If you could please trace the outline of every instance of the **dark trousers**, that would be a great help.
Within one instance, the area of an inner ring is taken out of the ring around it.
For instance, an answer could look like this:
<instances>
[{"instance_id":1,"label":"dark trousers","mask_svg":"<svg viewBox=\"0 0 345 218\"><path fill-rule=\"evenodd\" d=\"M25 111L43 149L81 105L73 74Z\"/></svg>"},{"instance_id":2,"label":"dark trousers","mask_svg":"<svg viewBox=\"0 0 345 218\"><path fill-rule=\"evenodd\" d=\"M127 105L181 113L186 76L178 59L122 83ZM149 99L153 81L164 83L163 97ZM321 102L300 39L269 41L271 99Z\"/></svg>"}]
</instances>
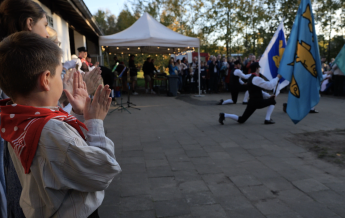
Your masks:
<instances>
[{"instance_id":1,"label":"dark trousers","mask_svg":"<svg viewBox=\"0 0 345 218\"><path fill-rule=\"evenodd\" d=\"M206 83L206 79L202 78L201 79L200 84L201 82L200 86L201 84L201 90L207 90Z\"/></svg>"},{"instance_id":2,"label":"dark trousers","mask_svg":"<svg viewBox=\"0 0 345 218\"><path fill-rule=\"evenodd\" d=\"M89 218L99 218L98 211L98 209L96 209L92 214L87 217Z\"/></svg>"},{"instance_id":3,"label":"dark trousers","mask_svg":"<svg viewBox=\"0 0 345 218\"><path fill-rule=\"evenodd\" d=\"M336 96L345 94L344 93L344 81L345 77L340 75L333 75L332 81L333 79L334 83L334 95Z\"/></svg>"},{"instance_id":4,"label":"dark trousers","mask_svg":"<svg viewBox=\"0 0 345 218\"><path fill-rule=\"evenodd\" d=\"M217 93L218 91L218 81L219 83L218 79L219 81L218 73L213 73L211 74L210 85L211 91L213 91Z\"/></svg>"},{"instance_id":5,"label":"dark trousers","mask_svg":"<svg viewBox=\"0 0 345 218\"><path fill-rule=\"evenodd\" d=\"M238 121L239 123L243 123L254 113L256 109L261 109L267 107L271 105L275 105L276 103L275 99L272 97L273 98L265 99L249 99L248 104L242 116L239 117Z\"/></svg>"},{"instance_id":6,"label":"dark trousers","mask_svg":"<svg viewBox=\"0 0 345 218\"><path fill-rule=\"evenodd\" d=\"M238 95L240 91L247 91L248 89L247 90L247 85L239 85L241 86L230 87L230 91L232 98L232 99L235 105L237 103Z\"/></svg>"},{"instance_id":7,"label":"dark trousers","mask_svg":"<svg viewBox=\"0 0 345 218\"><path fill-rule=\"evenodd\" d=\"M230 91L232 99L234 104L238 103L237 102L239 91L239 90L235 88L231 88Z\"/></svg>"}]
</instances>

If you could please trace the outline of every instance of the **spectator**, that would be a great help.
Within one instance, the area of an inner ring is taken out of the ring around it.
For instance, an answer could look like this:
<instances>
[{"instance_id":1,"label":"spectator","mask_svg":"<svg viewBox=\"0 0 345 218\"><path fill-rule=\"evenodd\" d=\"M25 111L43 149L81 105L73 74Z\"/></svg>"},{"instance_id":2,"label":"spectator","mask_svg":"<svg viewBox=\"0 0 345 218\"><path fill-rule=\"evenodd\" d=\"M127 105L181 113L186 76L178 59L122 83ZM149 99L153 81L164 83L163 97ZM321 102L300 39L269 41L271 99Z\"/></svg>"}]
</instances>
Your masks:
<instances>
[{"instance_id":1,"label":"spectator","mask_svg":"<svg viewBox=\"0 0 345 218\"><path fill-rule=\"evenodd\" d=\"M95 65L92 64L92 60L90 55L88 54L87 53L86 62L89 67L93 67Z\"/></svg>"},{"instance_id":2,"label":"spectator","mask_svg":"<svg viewBox=\"0 0 345 218\"><path fill-rule=\"evenodd\" d=\"M218 89L219 71L219 65L216 57L213 57L212 61L209 66L210 78L210 91L216 93L218 93Z\"/></svg>"},{"instance_id":3,"label":"spectator","mask_svg":"<svg viewBox=\"0 0 345 218\"><path fill-rule=\"evenodd\" d=\"M153 78L155 73L157 73L157 70L154 65L154 59L150 59L152 60L149 63L149 76L148 74L149 81L149 85L151 90L150 93L152 94L156 94L153 90ZM145 84L145 89L146 87L146 82Z\"/></svg>"},{"instance_id":4,"label":"spectator","mask_svg":"<svg viewBox=\"0 0 345 218\"><path fill-rule=\"evenodd\" d=\"M169 75L177 75L177 73L175 71L175 65L174 60L172 57L169 61L169 66L168 64L169 71Z\"/></svg>"},{"instance_id":5,"label":"spectator","mask_svg":"<svg viewBox=\"0 0 345 218\"><path fill-rule=\"evenodd\" d=\"M255 63L256 61L256 56L254 55L252 55L251 58L247 63L248 64L244 66L246 66L247 74L251 74L251 67L250 67L252 63Z\"/></svg>"},{"instance_id":6,"label":"spectator","mask_svg":"<svg viewBox=\"0 0 345 218\"><path fill-rule=\"evenodd\" d=\"M206 94L207 87L206 84L206 69L205 62L202 61L201 63L201 67L200 78L201 79L200 82L201 88L200 88L203 93Z\"/></svg>"},{"instance_id":7,"label":"spectator","mask_svg":"<svg viewBox=\"0 0 345 218\"><path fill-rule=\"evenodd\" d=\"M80 47L77 49L79 53L78 52L78 57L81 61L82 63L86 63L87 66L89 66L86 60L88 54L86 48L84 47Z\"/></svg>"},{"instance_id":8,"label":"spectator","mask_svg":"<svg viewBox=\"0 0 345 218\"><path fill-rule=\"evenodd\" d=\"M338 68L337 64L333 64L333 66L331 70L332 74L333 74L332 78L334 89L334 96L339 96L344 94L344 88L345 76L343 72Z\"/></svg>"},{"instance_id":9,"label":"spectator","mask_svg":"<svg viewBox=\"0 0 345 218\"><path fill-rule=\"evenodd\" d=\"M212 61L214 56L212 55L211 55L209 60L207 62L207 68L211 63Z\"/></svg>"},{"instance_id":10,"label":"spectator","mask_svg":"<svg viewBox=\"0 0 345 218\"><path fill-rule=\"evenodd\" d=\"M130 71L130 77L132 85L132 94L134 95L138 95L137 91L136 93L137 76L137 67L136 67L134 59L135 55L130 55L130 58L128 66Z\"/></svg>"},{"instance_id":11,"label":"spectator","mask_svg":"<svg viewBox=\"0 0 345 218\"><path fill-rule=\"evenodd\" d=\"M176 65L178 68L179 84L179 89L181 92L183 85L183 77L185 69L187 69L187 66L178 59L177 61L177 65Z\"/></svg>"},{"instance_id":12,"label":"spectator","mask_svg":"<svg viewBox=\"0 0 345 218\"><path fill-rule=\"evenodd\" d=\"M332 58L330 63L329 64L330 69L331 69L335 60L336 59Z\"/></svg>"},{"instance_id":13,"label":"spectator","mask_svg":"<svg viewBox=\"0 0 345 218\"><path fill-rule=\"evenodd\" d=\"M150 90L148 89L148 85L152 91L151 80L150 74L151 72L151 59L149 56L144 63L142 68L144 75L145 82L145 86L146 94L149 93Z\"/></svg>"},{"instance_id":14,"label":"spectator","mask_svg":"<svg viewBox=\"0 0 345 218\"><path fill-rule=\"evenodd\" d=\"M225 79L228 74L229 65L228 62L227 62L225 57L222 58L220 73L220 77L222 86L222 88L226 88L225 81Z\"/></svg>"},{"instance_id":15,"label":"spectator","mask_svg":"<svg viewBox=\"0 0 345 218\"><path fill-rule=\"evenodd\" d=\"M121 170L115 159L114 150L114 144L104 135L103 121L108 111L110 103L109 95L110 91L107 86L103 89L102 93L96 94L92 103L82 82L81 73L74 74L80 83L74 83L74 90L78 90L80 94L66 92L74 111L79 120L56 107L56 103L59 99L63 88L61 77L61 50L52 42L43 38L36 34L24 31L14 34L4 39L0 46L1 57L0 85L4 88L5 92L10 93L11 99L2 104L2 118L1 129L8 129L17 127L16 133L8 132L2 136L13 145L8 147L18 175L22 182L23 188L20 202L26 217L51 217L64 214L65 218L77 215L85 217L97 212L98 208L101 204L104 197L104 190ZM19 147L14 144L20 135L23 139L22 149L20 153L15 150ZM82 128L88 129L87 135L89 139L94 138L98 140L86 140ZM49 83L37 82L49 77ZM80 114L84 114L85 126L81 121ZM10 114L17 114L16 118L10 121ZM14 60L18 58L22 61L19 65ZM18 87L12 84L23 84L27 85ZM38 137L29 137L39 132ZM94 204L85 204L86 200ZM40 58L32 58L33 54ZM37 111L40 115L32 115ZM98 93L103 88L99 86ZM106 101L100 100L105 97Z\"/></svg>"}]
</instances>

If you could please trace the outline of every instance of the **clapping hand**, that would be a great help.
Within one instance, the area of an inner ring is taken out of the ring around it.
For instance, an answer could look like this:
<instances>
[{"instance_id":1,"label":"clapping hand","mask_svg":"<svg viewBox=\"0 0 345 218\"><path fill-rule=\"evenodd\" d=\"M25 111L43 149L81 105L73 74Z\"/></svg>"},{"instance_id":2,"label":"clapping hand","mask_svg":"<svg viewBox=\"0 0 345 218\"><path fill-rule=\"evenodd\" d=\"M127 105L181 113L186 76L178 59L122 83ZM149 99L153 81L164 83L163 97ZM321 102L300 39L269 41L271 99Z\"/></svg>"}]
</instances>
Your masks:
<instances>
[{"instance_id":1,"label":"clapping hand","mask_svg":"<svg viewBox=\"0 0 345 218\"><path fill-rule=\"evenodd\" d=\"M83 78L85 82L87 87L87 91L90 95L94 93L102 78L101 76L101 72L102 72L99 67L95 67L92 71L88 72L86 72L84 77Z\"/></svg>"},{"instance_id":2,"label":"clapping hand","mask_svg":"<svg viewBox=\"0 0 345 218\"><path fill-rule=\"evenodd\" d=\"M84 116L85 120L95 119L99 119L104 120L108 112L112 100L109 96L111 91L111 89L109 89L109 85L104 86L102 90L103 85L99 85L96 91L92 103L90 98L88 97L86 100L84 112Z\"/></svg>"},{"instance_id":3,"label":"clapping hand","mask_svg":"<svg viewBox=\"0 0 345 218\"><path fill-rule=\"evenodd\" d=\"M68 99L70 104L72 105L73 110L76 114L83 115L86 99L88 96L86 84L83 80L82 76L80 72L75 72L73 76L74 77L73 82L73 91L71 95L71 92L65 88L64 91Z\"/></svg>"}]
</instances>

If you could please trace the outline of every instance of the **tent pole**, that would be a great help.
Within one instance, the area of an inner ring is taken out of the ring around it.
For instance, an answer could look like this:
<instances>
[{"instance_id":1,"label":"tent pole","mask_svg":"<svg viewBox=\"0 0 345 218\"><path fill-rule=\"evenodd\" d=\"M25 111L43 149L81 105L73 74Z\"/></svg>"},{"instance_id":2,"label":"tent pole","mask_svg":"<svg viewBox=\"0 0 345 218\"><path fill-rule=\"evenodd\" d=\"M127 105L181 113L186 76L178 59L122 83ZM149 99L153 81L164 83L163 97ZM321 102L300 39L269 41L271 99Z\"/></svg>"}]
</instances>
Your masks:
<instances>
[{"instance_id":1,"label":"tent pole","mask_svg":"<svg viewBox=\"0 0 345 218\"><path fill-rule=\"evenodd\" d=\"M198 95L195 95L195 97L204 97L204 95L201 95L201 75L200 77L201 71L201 67L200 52L200 46L198 49L198 83L199 85L198 90L199 88L198 92L199 91Z\"/></svg>"}]
</instances>

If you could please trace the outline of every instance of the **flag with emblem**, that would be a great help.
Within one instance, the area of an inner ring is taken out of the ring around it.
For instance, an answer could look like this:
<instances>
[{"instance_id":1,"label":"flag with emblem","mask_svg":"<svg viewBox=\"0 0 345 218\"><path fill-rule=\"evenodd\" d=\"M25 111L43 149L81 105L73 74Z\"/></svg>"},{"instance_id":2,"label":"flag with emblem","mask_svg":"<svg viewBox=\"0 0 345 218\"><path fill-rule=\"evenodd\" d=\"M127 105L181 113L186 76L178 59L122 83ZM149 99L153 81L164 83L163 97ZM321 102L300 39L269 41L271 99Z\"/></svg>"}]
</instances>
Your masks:
<instances>
[{"instance_id":1,"label":"flag with emblem","mask_svg":"<svg viewBox=\"0 0 345 218\"><path fill-rule=\"evenodd\" d=\"M345 74L345 44L337 56L334 62L342 73Z\"/></svg>"},{"instance_id":2,"label":"flag with emblem","mask_svg":"<svg viewBox=\"0 0 345 218\"><path fill-rule=\"evenodd\" d=\"M282 75L283 78L290 81L290 85L288 97L287 109L286 110L291 120L296 124L302 120L309 113L310 109L317 105L320 99L319 92L322 79L321 65L318 42L315 27L311 1L309 0L302 0L295 19L288 42L286 47L278 70L278 74Z\"/></svg>"},{"instance_id":3,"label":"flag with emblem","mask_svg":"<svg viewBox=\"0 0 345 218\"><path fill-rule=\"evenodd\" d=\"M286 39L284 27L284 22L282 21L278 27L277 30L273 36L264 53L261 58L259 63L261 67L261 71L260 69L261 74L265 76L268 80L271 80L277 77L279 67L286 45ZM281 89L285 87L289 84L289 81L285 80L282 78L280 80L276 90L275 91L275 95L277 96L280 92Z\"/></svg>"}]
</instances>

